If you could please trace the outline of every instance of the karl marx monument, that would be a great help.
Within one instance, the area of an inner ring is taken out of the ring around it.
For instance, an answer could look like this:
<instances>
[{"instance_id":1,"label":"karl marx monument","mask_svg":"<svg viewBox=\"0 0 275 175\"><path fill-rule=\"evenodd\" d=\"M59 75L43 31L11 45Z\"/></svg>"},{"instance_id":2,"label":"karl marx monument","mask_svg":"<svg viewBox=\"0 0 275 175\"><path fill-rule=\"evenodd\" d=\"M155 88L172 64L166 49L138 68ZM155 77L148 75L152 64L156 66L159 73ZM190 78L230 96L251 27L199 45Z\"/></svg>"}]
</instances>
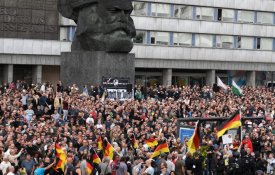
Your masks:
<instances>
[{"instance_id":1,"label":"karl marx monument","mask_svg":"<svg viewBox=\"0 0 275 175\"><path fill-rule=\"evenodd\" d=\"M74 20L77 25L75 36L72 44L70 53L62 53L61 60L61 80L68 85L75 83L79 85L89 84L95 84L100 85L103 77L128 77L133 84L134 80L134 54L129 54L133 47L132 38L135 37L136 31L133 21L130 15L133 9L132 0L58 0L58 9L61 15L67 18Z\"/></svg>"}]
</instances>

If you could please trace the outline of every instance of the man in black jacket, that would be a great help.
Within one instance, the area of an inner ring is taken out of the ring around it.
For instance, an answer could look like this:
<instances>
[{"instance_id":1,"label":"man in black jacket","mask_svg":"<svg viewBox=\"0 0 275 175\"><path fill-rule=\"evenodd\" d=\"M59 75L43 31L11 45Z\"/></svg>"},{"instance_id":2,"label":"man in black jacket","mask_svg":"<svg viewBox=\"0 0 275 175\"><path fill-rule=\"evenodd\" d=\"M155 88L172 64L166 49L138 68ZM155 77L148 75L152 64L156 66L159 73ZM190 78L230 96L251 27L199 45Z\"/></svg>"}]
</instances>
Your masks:
<instances>
[{"instance_id":1,"label":"man in black jacket","mask_svg":"<svg viewBox=\"0 0 275 175\"><path fill-rule=\"evenodd\" d=\"M194 175L199 175L203 174L203 159L198 153L194 153L194 160L193 171Z\"/></svg>"},{"instance_id":2,"label":"man in black jacket","mask_svg":"<svg viewBox=\"0 0 275 175\"><path fill-rule=\"evenodd\" d=\"M225 170L225 162L223 158L221 157L223 156L218 155L217 158L217 165L216 172L217 170L217 175L223 175Z\"/></svg>"}]
</instances>

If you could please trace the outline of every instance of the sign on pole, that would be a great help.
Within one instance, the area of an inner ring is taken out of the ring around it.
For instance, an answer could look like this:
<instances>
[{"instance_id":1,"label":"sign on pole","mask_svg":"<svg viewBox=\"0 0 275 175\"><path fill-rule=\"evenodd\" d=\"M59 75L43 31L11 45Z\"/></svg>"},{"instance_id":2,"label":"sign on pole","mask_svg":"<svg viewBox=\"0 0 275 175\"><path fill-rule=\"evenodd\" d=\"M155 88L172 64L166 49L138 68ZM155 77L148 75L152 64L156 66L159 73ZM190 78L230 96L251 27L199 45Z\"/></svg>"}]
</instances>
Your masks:
<instances>
[{"instance_id":1,"label":"sign on pole","mask_svg":"<svg viewBox=\"0 0 275 175\"><path fill-rule=\"evenodd\" d=\"M184 139L187 138L189 138L187 139L191 138L194 132L195 128L185 127L180 127L179 132L180 141L183 142L184 142Z\"/></svg>"}]
</instances>

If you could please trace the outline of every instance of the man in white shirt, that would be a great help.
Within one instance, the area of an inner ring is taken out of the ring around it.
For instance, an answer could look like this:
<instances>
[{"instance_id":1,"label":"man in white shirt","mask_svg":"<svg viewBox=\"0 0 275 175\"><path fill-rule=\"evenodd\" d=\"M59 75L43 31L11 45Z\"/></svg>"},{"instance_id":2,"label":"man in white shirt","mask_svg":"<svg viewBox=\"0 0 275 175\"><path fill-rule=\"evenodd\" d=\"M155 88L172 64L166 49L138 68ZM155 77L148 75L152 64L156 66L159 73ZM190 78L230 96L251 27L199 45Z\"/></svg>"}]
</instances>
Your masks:
<instances>
[{"instance_id":1,"label":"man in white shirt","mask_svg":"<svg viewBox=\"0 0 275 175\"><path fill-rule=\"evenodd\" d=\"M275 159L273 153L270 153L269 158L267 160L268 163L267 168L267 174L272 174L270 175L274 174L274 168L273 168L275 163Z\"/></svg>"},{"instance_id":2,"label":"man in white shirt","mask_svg":"<svg viewBox=\"0 0 275 175\"><path fill-rule=\"evenodd\" d=\"M7 174L5 173L9 170L8 169L11 165L12 164L8 161L8 157L5 155L3 158L3 160L0 165L0 170L2 170L3 174Z\"/></svg>"},{"instance_id":3,"label":"man in white shirt","mask_svg":"<svg viewBox=\"0 0 275 175\"><path fill-rule=\"evenodd\" d=\"M45 85L47 84L43 83L40 89L40 92L41 90L44 94L46 90L46 89Z\"/></svg>"},{"instance_id":4,"label":"man in white shirt","mask_svg":"<svg viewBox=\"0 0 275 175\"><path fill-rule=\"evenodd\" d=\"M171 171L175 171L175 165L172 161L172 156L170 153L167 158L167 162L166 160L167 166L167 170L170 174Z\"/></svg>"},{"instance_id":5,"label":"man in white shirt","mask_svg":"<svg viewBox=\"0 0 275 175\"><path fill-rule=\"evenodd\" d=\"M93 115L89 115L89 116L86 120L86 124L91 125L95 124L94 123L94 120L92 116Z\"/></svg>"},{"instance_id":6,"label":"man in white shirt","mask_svg":"<svg viewBox=\"0 0 275 175\"><path fill-rule=\"evenodd\" d=\"M144 166L142 175L154 175L154 169L151 165L152 161L152 159L148 159L147 161L146 159L146 166Z\"/></svg>"},{"instance_id":7,"label":"man in white shirt","mask_svg":"<svg viewBox=\"0 0 275 175\"><path fill-rule=\"evenodd\" d=\"M32 105L29 105L27 110L25 112L26 116L26 120L28 124L32 118L32 117L34 114L34 112L32 108Z\"/></svg>"}]
</instances>

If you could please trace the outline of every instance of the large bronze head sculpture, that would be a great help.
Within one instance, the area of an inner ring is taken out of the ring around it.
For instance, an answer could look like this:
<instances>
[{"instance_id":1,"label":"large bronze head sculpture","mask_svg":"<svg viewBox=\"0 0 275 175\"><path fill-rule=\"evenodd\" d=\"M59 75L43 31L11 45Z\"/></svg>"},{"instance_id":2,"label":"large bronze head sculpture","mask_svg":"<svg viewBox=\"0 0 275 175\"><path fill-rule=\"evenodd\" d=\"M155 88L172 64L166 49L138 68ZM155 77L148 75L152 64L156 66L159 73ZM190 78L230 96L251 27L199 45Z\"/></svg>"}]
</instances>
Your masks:
<instances>
[{"instance_id":1,"label":"large bronze head sculpture","mask_svg":"<svg viewBox=\"0 0 275 175\"><path fill-rule=\"evenodd\" d=\"M58 7L59 11L63 16L71 19L75 21L77 25L76 33L75 38L72 45L72 50L77 51L77 50L96 51L119 52L130 52L133 47L132 39L136 33L134 24L132 19L130 15L133 9L132 0L58 0Z\"/></svg>"}]
</instances>

